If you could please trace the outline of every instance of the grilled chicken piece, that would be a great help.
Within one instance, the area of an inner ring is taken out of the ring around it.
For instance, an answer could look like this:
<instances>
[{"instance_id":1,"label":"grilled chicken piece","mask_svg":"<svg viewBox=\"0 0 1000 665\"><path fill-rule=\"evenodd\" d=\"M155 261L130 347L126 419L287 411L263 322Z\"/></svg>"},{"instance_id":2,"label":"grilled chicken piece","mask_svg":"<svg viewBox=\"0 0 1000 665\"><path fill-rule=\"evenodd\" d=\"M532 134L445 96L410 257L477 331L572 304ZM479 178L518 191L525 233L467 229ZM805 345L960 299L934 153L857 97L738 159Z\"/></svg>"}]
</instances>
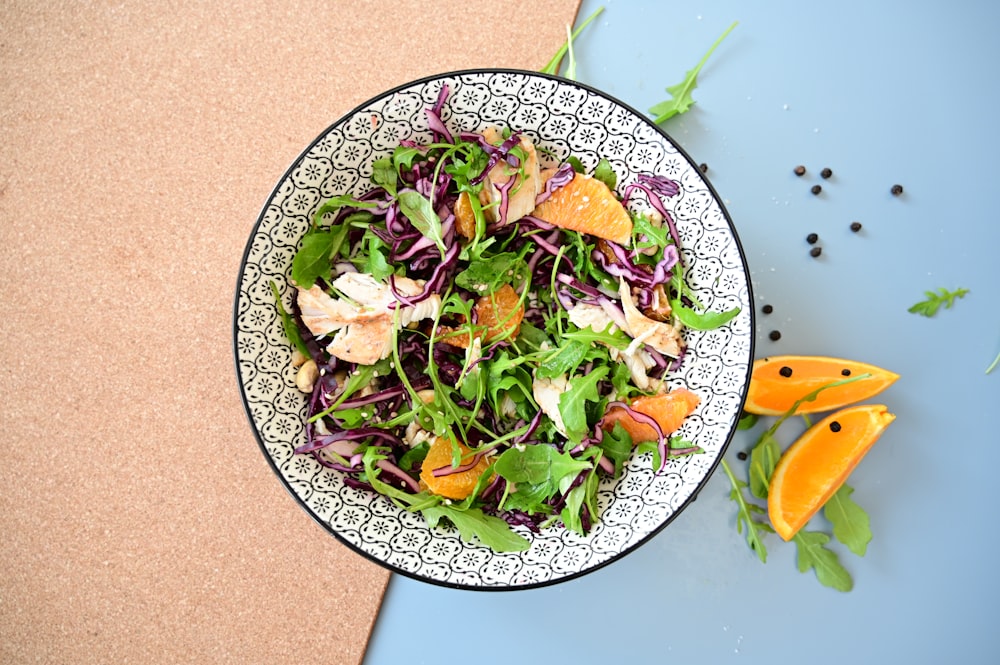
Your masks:
<instances>
[{"instance_id":1,"label":"grilled chicken piece","mask_svg":"<svg viewBox=\"0 0 1000 665\"><path fill-rule=\"evenodd\" d=\"M332 286L346 297L334 298L315 285L309 289L299 289L297 299L303 322L315 336L322 337L335 333L326 349L331 355L348 362L370 365L389 355L393 329L393 304L398 302L389 284L379 282L370 275L361 273L344 273L332 282ZM423 319L436 317L441 301L439 295L434 294L414 306L400 306L399 321L403 327ZM397 276L394 280L397 292L407 297L419 295L423 289L423 282Z\"/></svg>"}]
</instances>

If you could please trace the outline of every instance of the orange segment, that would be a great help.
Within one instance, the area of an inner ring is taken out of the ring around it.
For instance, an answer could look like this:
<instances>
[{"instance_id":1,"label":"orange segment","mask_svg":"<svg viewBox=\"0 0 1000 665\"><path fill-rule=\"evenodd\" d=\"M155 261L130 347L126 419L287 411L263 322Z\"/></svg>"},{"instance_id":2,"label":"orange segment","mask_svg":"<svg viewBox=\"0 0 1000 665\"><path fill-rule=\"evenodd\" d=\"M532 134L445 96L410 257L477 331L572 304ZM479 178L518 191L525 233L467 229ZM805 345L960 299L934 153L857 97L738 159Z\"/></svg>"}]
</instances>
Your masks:
<instances>
[{"instance_id":1,"label":"orange segment","mask_svg":"<svg viewBox=\"0 0 1000 665\"><path fill-rule=\"evenodd\" d=\"M685 418L692 413L700 402L698 395L684 387L659 395L638 397L630 404L631 408L656 420L665 435L673 432L681 426ZM657 433L652 426L636 421L625 409L615 408L608 411L604 418L604 430L611 431L617 421L631 436L634 443L657 440Z\"/></svg>"},{"instance_id":2,"label":"orange segment","mask_svg":"<svg viewBox=\"0 0 1000 665\"><path fill-rule=\"evenodd\" d=\"M577 173L565 186L553 192L550 198L535 208L533 215L556 226L592 235L625 245L630 240L633 228L631 218L628 212L610 189L602 182L590 176Z\"/></svg>"},{"instance_id":3,"label":"orange segment","mask_svg":"<svg viewBox=\"0 0 1000 665\"><path fill-rule=\"evenodd\" d=\"M477 322L472 338L485 338L485 342L491 342L502 337L506 337L509 330L509 339L515 339L519 333L524 314L524 308L516 291L509 284L505 284L492 294L479 297L473 307ZM442 341L460 348L468 348L471 340L467 330L462 328L441 327L438 334Z\"/></svg>"},{"instance_id":4,"label":"orange segment","mask_svg":"<svg viewBox=\"0 0 1000 665\"><path fill-rule=\"evenodd\" d=\"M871 377L827 389L821 392L815 401L802 403L796 413L804 414L828 411L867 399L882 392L898 379L899 375L876 366L851 360L820 356L783 355L760 359L754 362L745 408L746 412L761 415L781 415L787 412L797 400L827 384L861 374L870 373Z\"/></svg>"},{"instance_id":5,"label":"orange segment","mask_svg":"<svg viewBox=\"0 0 1000 665\"><path fill-rule=\"evenodd\" d=\"M472 208L470 195L465 191L461 191L454 207L455 223L456 232L463 237L470 239L474 238L476 229L475 215Z\"/></svg>"},{"instance_id":6,"label":"orange segment","mask_svg":"<svg viewBox=\"0 0 1000 665\"><path fill-rule=\"evenodd\" d=\"M481 457L471 469L434 477L433 470L441 468L451 468L452 445L445 437L436 437L432 441L421 468L420 481L431 493L451 499L462 500L468 497L473 491L479 479L491 462L485 456ZM472 451L459 442L462 458L461 464L465 464L471 459Z\"/></svg>"},{"instance_id":7,"label":"orange segment","mask_svg":"<svg viewBox=\"0 0 1000 665\"><path fill-rule=\"evenodd\" d=\"M768 516L775 530L786 542L793 537L842 485L853 470L895 417L884 405L863 405L843 409L827 417L806 431L780 458L771 478L768 493Z\"/></svg>"}]
</instances>

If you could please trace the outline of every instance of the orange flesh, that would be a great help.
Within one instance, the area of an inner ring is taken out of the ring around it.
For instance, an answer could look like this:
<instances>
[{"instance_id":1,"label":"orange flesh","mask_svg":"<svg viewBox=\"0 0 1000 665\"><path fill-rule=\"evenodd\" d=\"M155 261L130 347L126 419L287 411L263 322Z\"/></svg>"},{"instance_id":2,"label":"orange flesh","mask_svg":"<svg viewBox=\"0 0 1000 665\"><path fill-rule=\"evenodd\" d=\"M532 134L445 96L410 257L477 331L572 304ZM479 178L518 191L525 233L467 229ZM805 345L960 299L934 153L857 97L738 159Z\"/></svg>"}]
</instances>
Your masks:
<instances>
[{"instance_id":1,"label":"orange flesh","mask_svg":"<svg viewBox=\"0 0 1000 665\"><path fill-rule=\"evenodd\" d=\"M420 481L431 493L451 499L462 500L468 497L473 491L480 477L491 462L484 456L470 469L446 475L434 476L433 471L440 468L450 468L452 460L452 445L445 437L436 437L431 443L428 453L423 462L420 475ZM459 465L464 465L471 457L471 450L462 444L458 443L462 458Z\"/></svg>"},{"instance_id":2,"label":"orange flesh","mask_svg":"<svg viewBox=\"0 0 1000 665\"><path fill-rule=\"evenodd\" d=\"M768 494L768 515L774 530L785 540L790 540L837 491L895 417L884 405L863 405L843 409L827 417L806 431L780 458L771 479ZM840 427L837 432L830 426L835 423Z\"/></svg>"},{"instance_id":3,"label":"orange flesh","mask_svg":"<svg viewBox=\"0 0 1000 665\"><path fill-rule=\"evenodd\" d=\"M868 373L871 377L824 390L818 395L816 400L801 404L796 413L805 414L829 411L867 399L883 391L898 379L899 375L876 366L851 360L818 356L795 356L788 355L763 358L754 362L752 376L744 409L749 413L761 415L781 415L788 411L797 400L823 386L833 382ZM782 376L782 369L789 372L791 376Z\"/></svg>"},{"instance_id":4,"label":"orange flesh","mask_svg":"<svg viewBox=\"0 0 1000 665\"><path fill-rule=\"evenodd\" d=\"M479 297L474 306L477 322L471 337L467 329L459 328L441 327L438 334L441 341L460 348L468 348L472 338L481 338L485 337L484 341L491 342L504 336L509 332L509 340L517 337L524 314L524 308L516 291L509 284L505 284L492 294Z\"/></svg>"},{"instance_id":5,"label":"orange flesh","mask_svg":"<svg viewBox=\"0 0 1000 665\"><path fill-rule=\"evenodd\" d=\"M631 238L633 225L629 213L606 185L595 178L577 173L569 183L554 192L549 199L537 206L532 214L536 217L557 226L587 234L622 244L627 244Z\"/></svg>"},{"instance_id":6,"label":"orange flesh","mask_svg":"<svg viewBox=\"0 0 1000 665\"><path fill-rule=\"evenodd\" d=\"M686 417L692 413L700 402L700 398L690 390L680 388L661 395L638 397L630 404L631 408L654 419L659 425L665 435L672 433L680 427ZM609 432L617 421L631 436L634 443L657 440L658 436L654 428L648 424L639 422L623 409L617 408L611 410L605 415L603 428Z\"/></svg>"}]
</instances>

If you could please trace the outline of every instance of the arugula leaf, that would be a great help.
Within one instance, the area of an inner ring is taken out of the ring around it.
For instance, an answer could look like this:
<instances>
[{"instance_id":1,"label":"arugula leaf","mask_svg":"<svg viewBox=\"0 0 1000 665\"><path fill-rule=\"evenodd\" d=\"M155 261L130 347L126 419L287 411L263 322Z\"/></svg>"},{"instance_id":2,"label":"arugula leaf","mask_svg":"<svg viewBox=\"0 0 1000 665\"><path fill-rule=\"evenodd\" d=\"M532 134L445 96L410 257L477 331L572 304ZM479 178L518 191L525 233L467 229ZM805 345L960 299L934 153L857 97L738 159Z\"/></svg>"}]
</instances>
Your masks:
<instances>
[{"instance_id":1,"label":"arugula leaf","mask_svg":"<svg viewBox=\"0 0 1000 665\"><path fill-rule=\"evenodd\" d=\"M387 254L389 249L385 242L371 231L367 231L362 240L362 244L366 250L364 260L359 267L360 270L373 276L376 280L383 282L394 272L394 268L388 263Z\"/></svg>"},{"instance_id":2,"label":"arugula leaf","mask_svg":"<svg viewBox=\"0 0 1000 665\"><path fill-rule=\"evenodd\" d=\"M711 311L698 312L684 305L677 299L671 299L670 302L673 312L686 327L696 330L711 330L721 327L737 316L742 309L737 307L721 312Z\"/></svg>"},{"instance_id":3,"label":"arugula leaf","mask_svg":"<svg viewBox=\"0 0 1000 665\"><path fill-rule=\"evenodd\" d=\"M289 340L302 354L308 358L311 354L294 319L284 308L277 286L272 279L269 284L276 302L277 309L281 320L284 333Z\"/></svg>"},{"instance_id":4,"label":"arugula leaf","mask_svg":"<svg viewBox=\"0 0 1000 665\"><path fill-rule=\"evenodd\" d=\"M867 545L872 539L869 516L851 497L854 489L844 483L838 490L827 502L823 508L824 516L833 524L833 534L835 538L858 556L865 556Z\"/></svg>"},{"instance_id":5,"label":"arugula leaf","mask_svg":"<svg viewBox=\"0 0 1000 665\"><path fill-rule=\"evenodd\" d=\"M543 444L532 444L521 447L510 447L499 456L494 463L494 471L513 484L526 483L532 485L548 484L553 494L558 490L560 482L567 476L575 476L581 471L591 468L589 463L575 459L567 453L563 453L551 446Z\"/></svg>"},{"instance_id":6,"label":"arugula leaf","mask_svg":"<svg viewBox=\"0 0 1000 665\"><path fill-rule=\"evenodd\" d=\"M291 279L299 288L310 289L320 277L329 281L331 274L331 257L338 253L347 236L348 225L339 225L331 230L321 230L311 229L303 236L300 247L293 258L291 272Z\"/></svg>"},{"instance_id":7,"label":"arugula leaf","mask_svg":"<svg viewBox=\"0 0 1000 665\"><path fill-rule=\"evenodd\" d=\"M391 157L383 157L373 162L372 166L373 170L371 179L375 185L383 188L391 196L396 196L397 190L398 172Z\"/></svg>"},{"instance_id":8,"label":"arugula leaf","mask_svg":"<svg viewBox=\"0 0 1000 665\"><path fill-rule=\"evenodd\" d=\"M759 499L767 499L770 479L781 455L781 448L774 436L765 432L751 451L749 469L750 492Z\"/></svg>"},{"instance_id":9,"label":"arugula leaf","mask_svg":"<svg viewBox=\"0 0 1000 665\"><path fill-rule=\"evenodd\" d=\"M319 228L322 218L327 214L337 213L342 207L349 206L359 208L376 208L378 204L373 202L359 200L349 195L334 196L326 200L315 213L313 219L313 229Z\"/></svg>"},{"instance_id":10,"label":"arugula leaf","mask_svg":"<svg viewBox=\"0 0 1000 665\"><path fill-rule=\"evenodd\" d=\"M797 563L799 571L804 573L810 569L814 569L818 580L825 586L844 592L850 591L853 587L853 581L849 573L841 564L835 552L826 547L830 539L828 535L820 532L799 530L793 538L797 546Z\"/></svg>"},{"instance_id":11,"label":"arugula leaf","mask_svg":"<svg viewBox=\"0 0 1000 665\"><path fill-rule=\"evenodd\" d=\"M738 430L748 430L755 426L759 419L759 415L746 412L744 412L739 419L737 427Z\"/></svg>"},{"instance_id":12,"label":"arugula leaf","mask_svg":"<svg viewBox=\"0 0 1000 665\"><path fill-rule=\"evenodd\" d=\"M908 312L921 315L929 318L935 316L942 305L947 309L951 308L957 298L962 298L969 293L969 289L961 288L951 291L942 287L935 291L925 291L926 300L921 301L908 308Z\"/></svg>"},{"instance_id":13,"label":"arugula leaf","mask_svg":"<svg viewBox=\"0 0 1000 665\"><path fill-rule=\"evenodd\" d=\"M504 284L522 280L527 270L527 265L523 258L523 253L502 252L489 257L470 261L467 267L455 276L455 283L462 288L482 295L491 293Z\"/></svg>"},{"instance_id":14,"label":"arugula leaf","mask_svg":"<svg viewBox=\"0 0 1000 665\"><path fill-rule=\"evenodd\" d=\"M601 441L598 445L605 455L614 465L615 470L614 477L619 477L625 464L628 460L632 452L633 444L632 438L628 431L621 425L620 421L616 421L611 432L605 431Z\"/></svg>"},{"instance_id":15,"label":"arugula leaf","mask_svg":"<svg viewBox=\"0 0 1000 665\"><path fill-rule=\"evenodd\" d=\"M569 35L566 43L558 49L556 53L550 61L539 72L554 75L558 75L558 71L563 58L572 47L572 41L604 10L603 6L597 8L580 26ZM575 71L575 61L572 66L573 71L568 73L568 78L574 81Z\"/></svg>"},{"instance_id":16,"label":"arugula leaf","mask_svg":"<svg viewBox=\"0 0 1000 665\"><path fill-rule=\"evenodd\" d=\"M766 563L767 551L761 537L761 532L769 532L773 533L773 529L768 524L754 520L755 515L765 514L765 510L756 504L746 501L742 491L748 484L736 478L726 460L723 458L721 465L731 484L730 499L737 503L738 508L736 528L741 535L746 528L746 539L749 546L757 555L762 563Z\"/></svg>"},{"instance_id":17,"label":"arugula leaf","mask_svg":"<svg viewBox=\"0 0 1000 665\"><path fill-rule=\"evenodd\" d=\"M575 444L580 443L589 429L587 423L585 403L589 401L594 402L599 401L601 397L597 389L597 385L608 373L608 367L601 367L583 376L575 376L569 380L569 388L559 396L559 408L566 430L566 436L569 441Z\"/></svg>"},{"instance_id":18,"label":"arugula leaf","mask_svg":"<svg viewBox=\"0 0 1000 665\"><path fill-rule=\"evenodd\" d=\"M434 210L430 200L415 190L408 190L399 193L397 199L399 203L400 210L423 235L433 241L439 249L443 258L447 249L444 243L442 232L442 226L440 218Z\"/></svg>"},{"instance_id":19,"label":"arugula leaf","mask_svg":"<svg viewBox=\"0 0 1000 665\"><path fill-rule=\"evenodd\" d=\"M513 531L503 519L483 513L481 509L476 508L460 509L443 503L420 510L422 514L432 528L437 527L442 517L446 518L457 528L462 539L471 543L475 537L484 545L497 552L514 552L527 550L530 546L530 541Z\"/></svg>"},{"instance_id":20,"label":"arugula leaf","mask_svg":"<svg viewBox=\"0 0 1000 665\"><path fill-rule=\"evenodd\" d=\"M675 115L686 112L694 102L691 92L697 87L697 76L713 52L723 40L736 26L738 22L734 22L729 27L713 44L696 66L687 72L684 79L678 84L665 88L672 97L651 107L648 112L654 116L654 124L661 124Z\"/></svg>"},{"instance_id":21,"label":"arugula leaf","mask_svg":"<svg viewBox=\"0 0 1000 665\"><path fill-rule=\"evenodd\" d=\"M703 454L704 450L699 446L695 446L689 441L676 437L670 437L667 441L667 454L669 458L676 458L696 454ZM657 441L644 441L637 444L637 452L641 454L648 452L652 454L652 468L656 470L661 468L662 462Z\"/></svg>"},{"instance_id":22,"label":"arugula leaf","mask_svg":"<svg viewBox=\"0 0 1000 665\"><path fill-rule=\"evenodd\" d=\"M606 185L610 190L615 191L617 184L617 175L614 171L609 161L605 158L601 158L595 168L593 177Z\"/></svg>"},{"instance_id":23,"label":"arugula leaf","mask_svg":"<svg viewBox=\"0 0 1000 665\"><path fill-rule=\"evenodd\" d=\"M573 372L580 364L588 353L588 346L579 341L571 340L552 351L547 352L545 360L540 362L535 375L539 378L553 378Z\"/></svg>"}]
</instances>

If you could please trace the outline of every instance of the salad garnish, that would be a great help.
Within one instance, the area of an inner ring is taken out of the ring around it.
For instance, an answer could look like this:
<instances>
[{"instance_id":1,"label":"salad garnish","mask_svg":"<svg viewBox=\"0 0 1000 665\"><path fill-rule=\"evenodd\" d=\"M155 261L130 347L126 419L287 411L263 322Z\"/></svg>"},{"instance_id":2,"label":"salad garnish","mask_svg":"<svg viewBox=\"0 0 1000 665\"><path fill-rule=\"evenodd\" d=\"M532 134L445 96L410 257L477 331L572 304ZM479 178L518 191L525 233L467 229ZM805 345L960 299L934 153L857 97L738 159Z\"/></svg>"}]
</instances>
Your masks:
<instances>
[{"instance_id":1,"label":"salad garnish","mask_svg":"<svg viewBox=\"0 0 1000 665\"><path fill-rule=\"evenodd\" d=\"M426 110L432 137L426 144L408 140L372 164L371 189L358 196L334 196L318 208L292 262L293 299L286 309L272 283L283 328L294 347L300 389L308 393L304 443L295 450L340 473L350 488L377 492L405 510L421 513L433 528L446 520L468 541L476 540L497 551L525 550L530 543L511 526L537 531L558 524L584 535L598 522L597 491L601 476L619 477L631 456L648 452L657 471L673 458L704 452L675 433L700 400L684 388L667 389L671 371L679 367L687 348L684 330L722 326L740 311L708 311L685 282L679 234L665 202L679 193L678 183L659 175L640 175L616 194L617 175L603 158L589 171L574 157L553 164L551 156L515 127L489 127L478 133L450 131L442 119L449 89L444 85L435 104Z\"/></svg>"}]
</instances>

